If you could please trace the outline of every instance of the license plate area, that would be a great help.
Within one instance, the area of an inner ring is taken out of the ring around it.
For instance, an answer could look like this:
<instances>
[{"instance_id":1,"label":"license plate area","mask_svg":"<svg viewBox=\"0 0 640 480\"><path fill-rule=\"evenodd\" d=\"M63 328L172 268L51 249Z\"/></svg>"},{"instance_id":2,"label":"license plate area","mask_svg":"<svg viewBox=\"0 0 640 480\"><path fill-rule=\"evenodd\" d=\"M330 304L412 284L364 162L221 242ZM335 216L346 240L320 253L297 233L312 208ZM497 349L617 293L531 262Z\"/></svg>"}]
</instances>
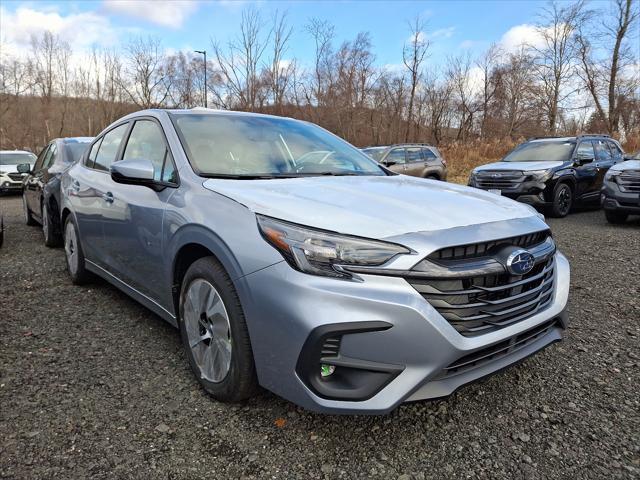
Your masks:
<instances>
[{"instance_id":1,"label":"license plate area","mask_svg":"<svg viewBox=\"0 0 640 480\"><path fill-rule=\"evenodd\" d=\"M498 195L501 195L501 190L499 189L488 189L488 192Z\"/></svg>"}]
</instances>

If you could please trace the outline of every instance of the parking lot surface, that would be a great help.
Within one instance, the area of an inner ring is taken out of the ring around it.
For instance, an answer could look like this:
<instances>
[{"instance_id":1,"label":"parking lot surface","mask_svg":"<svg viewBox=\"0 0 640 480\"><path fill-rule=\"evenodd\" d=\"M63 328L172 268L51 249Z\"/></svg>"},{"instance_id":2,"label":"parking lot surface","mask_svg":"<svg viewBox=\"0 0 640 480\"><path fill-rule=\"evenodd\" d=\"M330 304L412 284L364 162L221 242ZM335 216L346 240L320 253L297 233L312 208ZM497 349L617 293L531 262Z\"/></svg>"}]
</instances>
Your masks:
<instances>
[{"instance_id":1,"label":"parking lot surface","mask_svg":"<svg viewBox=\"0 0 640 480\"><path fill-rule=\"evenodd\" d=\"M608 226L601 211L584 211L550 222L557 242L572 264L570 324L566 341L552 346L518 366L462 389L446 400L407 404L384 417L326 416L305 411L266 392L242 405L220 404L207 397L190 371L176 330L101 279L83 287L73 286L67 276L63 250L44 247L40 228L24 226L20 197L1 197L0 210L5 216L5 243L0 252L0 478L383 478L387 479L466 478L638 478L640 474L640 223L637 218L623 226Z\"/></svg>"}]
</instances>

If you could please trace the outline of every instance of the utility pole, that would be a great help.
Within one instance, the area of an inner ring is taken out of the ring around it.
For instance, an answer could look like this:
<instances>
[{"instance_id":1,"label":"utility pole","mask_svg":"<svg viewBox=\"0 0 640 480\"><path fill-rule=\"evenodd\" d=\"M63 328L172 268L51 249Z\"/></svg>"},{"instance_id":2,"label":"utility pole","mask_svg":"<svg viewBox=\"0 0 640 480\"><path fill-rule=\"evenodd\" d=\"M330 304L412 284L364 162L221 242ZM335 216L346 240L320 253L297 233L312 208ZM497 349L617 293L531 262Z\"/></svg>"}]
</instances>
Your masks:
<instances>
[{"instance_id":1,"label":"utility pole","mask_svg":"<svg viewBox=\"0 0 640 480\"><path fill-rule=\"evenodd\" d=\"M204 107L207 108L207 54L206 50L199 51L197 50L196 49L195 53L203 54L204 56Z\"/></svg>"}]
</instances>

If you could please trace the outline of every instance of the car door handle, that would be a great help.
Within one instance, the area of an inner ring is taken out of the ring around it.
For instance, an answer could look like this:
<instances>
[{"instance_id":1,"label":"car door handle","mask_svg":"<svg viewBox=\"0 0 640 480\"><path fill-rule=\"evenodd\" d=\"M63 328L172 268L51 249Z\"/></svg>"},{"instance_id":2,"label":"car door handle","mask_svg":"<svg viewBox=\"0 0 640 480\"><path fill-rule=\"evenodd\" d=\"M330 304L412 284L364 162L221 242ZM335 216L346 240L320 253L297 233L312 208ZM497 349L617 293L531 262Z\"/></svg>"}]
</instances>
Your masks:
<instances>
[{"instance_id":1,"label":"car door handle","mask_svg":"<svg viewBox=\"0 0 640 480\"><path fill-rule=\"evenodd\" d=\"M102 199L108 203L113 203L114 199L112 192L108 192L102 195Z\"/></svg>"}]
</instances>

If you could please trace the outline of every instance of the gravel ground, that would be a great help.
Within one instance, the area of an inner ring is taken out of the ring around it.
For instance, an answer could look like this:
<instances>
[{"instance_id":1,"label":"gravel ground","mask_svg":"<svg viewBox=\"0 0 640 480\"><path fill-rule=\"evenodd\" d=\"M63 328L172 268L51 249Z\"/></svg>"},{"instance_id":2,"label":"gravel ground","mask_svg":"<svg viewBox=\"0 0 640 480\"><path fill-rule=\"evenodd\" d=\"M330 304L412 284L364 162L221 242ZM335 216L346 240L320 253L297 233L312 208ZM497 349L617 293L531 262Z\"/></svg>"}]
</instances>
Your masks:
<instances>
[{"instance_id":1,"label":"gravel ground","mask_svg":"<svg viewBox=\"0 0 640 480\"><path fill-rule=\"evenodd\" d=\"M444 401L410 403L383 417L327 416L307 412L266 392L239 407L217 403L205 395L188 369L177 331L102 280L86 287L73 287L66 273L63 250L45 248L40 229L23 225L20 197L1 197L0 208L5 214L5 244L0 253L0 478L383 478L387 479L462 478L638 478L640 474L640 288L640 221L609 227L600 211L582 212L551 222L557 241L572 263L571 322L566 341L551 347L514 368L463 389Z\"/></svg>"}]
</instances>

